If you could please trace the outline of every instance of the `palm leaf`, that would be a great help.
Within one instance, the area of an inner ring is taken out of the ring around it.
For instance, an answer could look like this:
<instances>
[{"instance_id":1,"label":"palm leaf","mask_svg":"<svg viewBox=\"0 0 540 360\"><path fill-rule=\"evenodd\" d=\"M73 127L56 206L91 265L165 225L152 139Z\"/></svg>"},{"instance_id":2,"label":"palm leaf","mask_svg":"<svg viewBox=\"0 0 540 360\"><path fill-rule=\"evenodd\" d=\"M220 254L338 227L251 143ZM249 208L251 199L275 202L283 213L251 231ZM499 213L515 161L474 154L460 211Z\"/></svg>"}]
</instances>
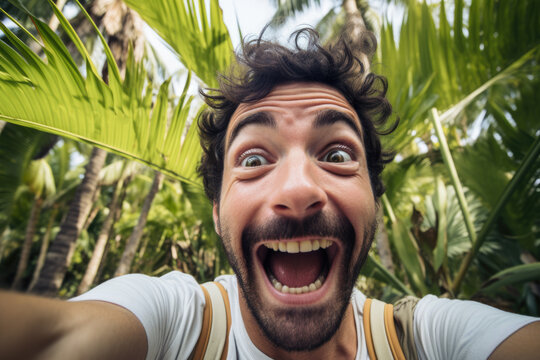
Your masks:
<instances>
[{"instance_id":1,"label":"palm leaf","mask_svg":"<svg viewBox=\"0 0 540 360\"><path fill-rule=\"evenodd\" d=\"M179 56L180 60L187 68L195 73L207 86L217 87L217 72L222 72L228 68L232 59L233 49L229 34L222 18L222 12L217 0L210 0L208 8L206 0L188 0L184 1L170 0L157 0L153 1L141 0L124 0L130 7L139 13L142 18L162 37Z\"/></svg>"},{"instance_id":2,"label":"palm leaf","mask_svg":"<svg viewBox=\"0 0 540 360\"><path fill-rule=\"evenodd\" d=\"M43 40L46 62L38 57L2 23L0 27L14 48L0 41L0 92L6 95L0 105L0 119L91 144L122 156L142 162L175 178L192 183L197 183L196 166L201 151L195 125L186 133L186 121L193 97L186 96L187 84L178 104L171 110L168 105L168 80L161 87L152 106L153 92L142 64L136 64L130 55L124 82L120 80L119 72L105 40L101 38L106 53L109 70L109 81L107 85L98 75L95 66L75 33L61 13L57 11L61 24L76 44L86 64L86 78L80 71L64 45L57 36L41 20L31 17Z\"/></svg>"},{"instance_id":3,"label":"palm leaf","mask_svg":"<svg viewBox=\"0 0 540 360\"><path fill-rule=\"evenodd\" d=\"M506 269L492 276L483 286L481 290L483 292L489 292L497 289L503 286L517 284L528 281L537 281L540 277L540 263L523 264Z\"/></svg>"},{"instance_id":4,"label":"palm leaf","mask_svg":"<svg viewBox=\"0 0 540 360\"><path fill-rule=\"evenodd\" d=\"M32 129L16 126L11 124L7 124L0 134L0 233L2 232L11 213L16 191L20 184L23 176L24 170L30 162L32 158L41 145L49 139L50 135L42 133Z\"/></svg>"},{"instance_id":5,"label":"palm leaf","mask_svg":"<svg viewBox=\"0 0 540 360\"><path fill-rule=\"evenodd\" d=\"M437 243L433 253L433 266L435 271L438 271L441 266L447 261L448 247L447 224L448 222L446 210L447 204L447 191L441 178L437 176L436 183L437 183L435 196L433 197L433 201L440 210L437 215Z\"/></svg>"},{"instance_id":6,"label":"palm leaf","mask_svg":"<svg viewBox=\"0 0 540 360\"><path fill-rule=\"evenodd\" d=\"M463 262L454 285L456 289L459 289L459 285L467 270L470 263L486 239L500 213L509 199L511 194L515 191L519 182L527 173L534 164L540 153L540 138L537 138L519 169L505 188L502 195L499 198L495 206L481 230L475 243L472 249L467 255Z\"/></svg>"},{"instance_id":7,"label":"palm leaf","mask_svg":"<svg viewBox=\"0 0 540 360\"><path fill-rule=\"evenodd\" d=\"M419 255L419 250L412 234L410 231L407 223L396 217L390 204L387 197L383 194L382 199L383 205L391 223L389 237L393 246L396 250L400 263L404 266L407 275L415 289L417 289L419 293L424 294L429 293L424 281L425 277L425 268Z\"/></svg>"},{"instance_id":8,"label":"palm leaf","mask_svg":"<svg viewBox=\"0 0 540 360\"><path fill-rule=\"evenodd\" d=\"M56 192L56 188L52 171L50 166L46 160L42 158L43 159L33 160L26 169L23 176L23 180L29 188L36 198L41 197L46 197L54 195Z\"/></svg>"},{"instance_id":9,"label":"palm leaf","mask_svg":"<svg viewBox=\"0 0 540 360\"><path fill-rule=\"evenodd\" d=\"M373 278L388 284L403 294L410 295L414 295L414 292L395 276L391 273L370 254L369 254L365 262L360 273L368 277Z\"/></svg>"},{"instance_id":10,"label":"palm leaf","mask_svg":"<svg viewBox=\"0 0 540 360\"><path fill-rule=\"evenodd\" d=\"M508 67L494 76L465 96L457 103L448 109L442 114L440 116L440 121L444 123L444 122L455 119L466 107L476 100L478 96L482 94L494 86L500 83L509 82L516 79L516 76L519 76L525 66L535 59L540 58L540 44L526 53L521 57L508 66Z\"/></svg>"},{"instance_id":11,"label":"palm leaf","mask_svg":"<svg viewBox=\"0 0 540 360\"><path fill-rule=\"evenodd\" d=\"M313 5L320 5L320 0L276 0L274 4L278 7L270 22L270 26L277 27L284 24L287 20L302 12L309 7Z\"/></svg>"}]
</instances>

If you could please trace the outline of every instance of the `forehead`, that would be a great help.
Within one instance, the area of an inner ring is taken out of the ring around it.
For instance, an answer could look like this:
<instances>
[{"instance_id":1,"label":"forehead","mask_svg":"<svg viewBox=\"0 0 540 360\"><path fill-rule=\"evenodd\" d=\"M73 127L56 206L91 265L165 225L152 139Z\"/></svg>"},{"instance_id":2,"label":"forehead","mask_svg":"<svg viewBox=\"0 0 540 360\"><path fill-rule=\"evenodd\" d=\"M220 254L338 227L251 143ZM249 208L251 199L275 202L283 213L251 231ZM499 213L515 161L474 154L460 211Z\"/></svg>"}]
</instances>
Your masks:
<instances>
[{"instance_id":1,"label":"forehead","mask_svg":"<svg viewBox=\"0 0 540 360\"><path fill-rule=\"evenodd\" d=\"M267 96L253 103L241 103L231 117L227 131L227 144L229 144L230 135L240 121L252 115L262 112L272 114L276 120L292 121L302 118L307 118L312 119L320 112L326 110L334 110L342 113L353 119L360 130L361 124L355 110L342 94L336 89L327 85L319 83L303 82L285 84L276 86Z\"/></svg>"}]
</instances>

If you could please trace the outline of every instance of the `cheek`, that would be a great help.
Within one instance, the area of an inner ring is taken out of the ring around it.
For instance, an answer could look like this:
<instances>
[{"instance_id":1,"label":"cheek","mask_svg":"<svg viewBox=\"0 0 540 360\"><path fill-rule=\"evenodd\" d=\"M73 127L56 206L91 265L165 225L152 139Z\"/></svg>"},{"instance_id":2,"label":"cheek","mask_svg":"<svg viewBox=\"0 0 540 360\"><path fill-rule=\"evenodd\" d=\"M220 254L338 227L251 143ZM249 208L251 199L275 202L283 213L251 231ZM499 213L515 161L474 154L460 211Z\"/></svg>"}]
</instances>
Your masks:
<instances>
[{"instance_id":1,"label":"cheek","mask_svg":"<svg viewBox=\"0 0 540 360\"><path fill-rule=\"evenodd\" d=\"M335 202L338 209L352 224L355 230L357 245L354 251L356 257L363 247L364 235L370 228L376 219L376 209L375 200L372 193L369 181L362 178L354 178L350 181L335 183L331 192L329 190L329 196Z\"/></svg>"},{"instance_id":2,"label":"cheek","mask_svg":"<svg viewBox=\"0 0 540 360\"><path fill-rule=\"evenodd\" d=\"M264 174L266 175L256 179L248 180L241 180L235 179L222 188L225 192L222 197L223 203L222 210L224 214L232 214L244 226L249 223L256 222L256 219L260 219L270 215L268 212L269 206L268 200L275 188L275 178L268 174Z\"/></svg>"},{"instance_id":3,"label":"cheek","mask_svg":"<svg viewBox=\"0 0 540 360\"><path fill-rule=\"evenodd\" d=\"M220 236L225 250L228 255L230 261L236 263L234 264L239 264L243 256L239 256L241 253L241 233L235 232L236 225L235 218L225 215L220 217L220 228L221 232ZM222 214L227 214L226 209L222 208Z\"/></svg>"},{"instance_id":4,"label":"cheek","mask_svg":"<svg viewBox=\"0 0 540 360\"><path fill-rule=\"evenodd\" d=\"M262 207L259 194L261 193L260 186L252 186L259 190L254 192L244 183L236 183L228 188L226 194L222 198L220 209L221 214L220 219L221 227L222 231L226 231L230 242L236 252L240 249L241 236L243 231L247 225L253 223L258 210Z\"/></svg>"},{"instance_id":5,"label":"cheek","mask_svg":"<svg viewBox=\"0 0 540 360\"><path fill-rule=\"evenodd\" d=\"M365 218L369 218L375 214L375 202L369 180L362 177L354 177L342 182L343 178L338 178L337 181L328 181L327 184L329 184L327 194L333 199L344 214L354 223Z\"/></svg>"}]
</instances>

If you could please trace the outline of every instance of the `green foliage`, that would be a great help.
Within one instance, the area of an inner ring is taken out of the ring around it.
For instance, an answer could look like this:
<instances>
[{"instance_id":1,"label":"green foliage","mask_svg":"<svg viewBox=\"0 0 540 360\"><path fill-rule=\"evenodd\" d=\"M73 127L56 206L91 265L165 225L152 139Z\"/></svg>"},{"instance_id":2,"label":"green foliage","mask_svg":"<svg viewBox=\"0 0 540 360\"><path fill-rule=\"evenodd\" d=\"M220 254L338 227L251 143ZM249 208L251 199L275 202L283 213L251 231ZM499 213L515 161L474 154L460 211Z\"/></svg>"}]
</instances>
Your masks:
<instances>
[{"instance_id":1,"label":"green foliage","mask_svg":"<svg viewBox=\"0 0 540 360\"><path fill-rule=\"evenodd\" d=\"M43 197L47 197L53 195L56 191L53 174L49 164L45 159L38 159L40 160L35 160L30 163L23 176L23 180L27 185L32 193L34 193L36 198L43 196Z\"/></svg>"},{"instance_id":2,"label":"green foliage","mask_svg":"<svg viewBox=\"0 0 540 360\"><path fill-rule=\"evenodd\" d=\"M386 167L383 177L388 192L383 196L384 222L395 266L394 274L382 266L376 253L370 253L359 282L376 291L384 299L393 299L404 294L423 295L427 293L486 301L493 305L529 314L538 314L539 302L530 283L540 278L537 263L540 258L540 190L538 95L540 88L540 7L532 0L457 0L433 2L400 1L406 12L397 37L392 19L385 19L378 35L379 47L371 68L387 77L390 86L387 95L401 123L395 132L383 138L383 145L396 151L398 160ZM24 28L16 35L0 23L5 39L0 44L0 89L6 100L0 102L0 119L42 130L101 147L129 159L137 160L170 176L154 201L132 270L157 275L176 269L191 273L203 281L230 270L213 228L212 207L205 197L195 170L201 152L196 131L190 115L201 111L186 91L195 81L214 88L217 73L226 69L232 61L232 45L217 1L131 0L126 1L169 45L189 72L179 98L169 92L171 79L158 83L130 56L123 81L104 38L100 36L109 69L108 83L102 80L81 39L64 16L52 5L78 54L70 54L68 46L42 22L31 15L42 43L43 59L34 54L22 40L33 38ZM111 277L138 217L143 198L152 182L144 170L128 172L126 160L110 164L103 172L102 188L95 201L95 217L81 237L61 294L74 294L104 220L115 183L124 176L120 208L98 276L99 282ZM0 245L6 237L4 269L14 262L32 195L20 181L40 142L7 125L0 137L0 157L0 179L10 179L0 186ZM57 192L43 208L68 201L81 169L68 172L72 151L61 143L55 147L48 161L54 175ZM344 25L343 11L337 6L320 22L321 39L334 40ZM319 1L280 1L276 18L294 15ZM2 234L2 221L9 226L9 232ZM364 15L370 11L364 2L360 8Z\"/></svg>"},{"instance_id":3,"label":"green foliage","mask_svg":"<svg viewBox=\"0 0 540 360\"><path fill-rule=\"evenodd\" d=\"M519 1L513 5L503 1L474 0L469 3L454 1L453 6L443 2L431 5L408 2L407 15L401 27L399 40L395 42L393 25L386 21L381 30L381 40L377 56L382 65L378 70L387 76L390 86L388 96L401 120L398 130L385 140L385 145L398 151L399 163L390 165L384 176L388 195L387 213L395 261L401 268L397 271L418 294L423 294L415 279L422 277L430 292L441 293L448 292L451 296L472 297L494 273L520 264L520 252L527 252L538 260L538 221L533 214L538 202L538 164L534 140L540 128L538 121L533 114L539 105L533 102L533 89L538 89L539 43L540 9L531 1ZM434 111L432 126L428 121L430 109L435 107L444 111L439 119ZM419 257L409 247L412 233ZM504 297L503 286L491 294ZM471 128L480 128L480 135L471 136ZM509 280L508 284L526 289L520 283ZM533 312L529 301L528 310L513 308L517 311ZM404 224L398 230L394 218ZM455 189L462 192L466 195L455 196ZM392 215L394 206L399 216ZM418 257L423 267L416 265ZM453 14L445 13L453 7Z\"/></svg>"},{"instance_id":4,"label":"green foliage","mask_svg":"<svg viewBox=\"0 0 540 360\"><path fill-rule=\"evenodd\" d=\"M271 26L276 26L283 25L287 19L292 17L302 12L307 8L308 8L312 5L320 5L320 0L276 0L274 5L278 8L270 22Z\"/></svg>"},{"instance_id":5,"label":"green foliage","mask_svg":"<svg viewBox=\"0 0 540 360\"><path fill-rule=\"evenodd\" d=\"M522 282L531 281L535 281L540 278L540 263L537 263L518 265L504 270L492 276L484 285L481 290L483 292L490 292L503 286L507 285L511 285Z\"/></svg>"},{"instance_id":6,"label":"green foliage","mask_svg":"<svg viewBox=\"0 0 540 360\"><path fill-rule=\"evenodd\" d=\"M73 40L86 63L86 79L81 73L63 43L43 22L33 18L44 42L43 49L47 57L47 63L34 54L1 23L0 27L15 46L16 50L4 43L0 43L0 75L5 81L0 82L0 91L9 97L0 104L0 119L54 133L102 147L110 151L151 165L170 175L188 182L196 182L196 160L200 151L195 126L186 131L185 126L192 98L183 93L172 112L167 105L169 80L162 84L153 105L152 86L148 83L145 69L129 57L124 83L120 81L117 67L104 40L103 45L106 51L110 71L107 85L98 75L94 65L81 42L65 18L58 12L62 24Z\"/></svg>"},{"instance_id":7,"label":"green foliage","mask_svg":"<svg viewBox=\"0 0 540 360\"><path fill-rule=\"evenodd\" d=\"M24 171L38 150L50 139L50 135L32 129L16 126L11 124L7 124L0 134L0 175L0 235L9 221L16 192L22 181Z\"/></svg>"},{"instance_id":8,"label":"green foliage","mask_svg":"<svg viewBox=\"0 0 540 360\"><path fill-rule=\"evenodd\" d=\"M140 15L170 46L178 55L180 60L188 69L192 71L207 85L213 87L217 87L217 72L227 70L233 58L232 43L227 29L223 21L221 9L217 0L210 0L207 8L207 1L201 0L189 0L185 1L167 0L142 1L138 0L126 0L125 2L132 8L137 11Z\"/></svg>"}]
</instances>

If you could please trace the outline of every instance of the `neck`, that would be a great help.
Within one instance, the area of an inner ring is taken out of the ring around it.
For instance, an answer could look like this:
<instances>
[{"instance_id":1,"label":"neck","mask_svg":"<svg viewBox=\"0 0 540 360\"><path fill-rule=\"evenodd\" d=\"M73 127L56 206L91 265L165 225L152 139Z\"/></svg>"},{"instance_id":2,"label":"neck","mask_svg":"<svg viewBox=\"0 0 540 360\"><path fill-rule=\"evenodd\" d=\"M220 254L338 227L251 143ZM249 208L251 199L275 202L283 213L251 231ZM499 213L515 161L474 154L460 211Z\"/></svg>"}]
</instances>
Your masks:
<instances>
[{"instance_id":1,"label":"neck","mask_svg":"<svg viewBox=\"0 0 540 360\"><path fill-rule=\"evenodd\" d=\"M240 291L239 292L240 308L246 329L251 340L256 347L266 355L274 359L282 359L287 360L291 359L300 360L307 359L311 360L316 359L354 359L357 351L357 331L355 323L352 303L348 305L341 324L338 330L330 340L316 349L309 351L293 352L282 349L274 345L265 335L258 325L257 321L251 313Z\"/></svg>"}]
</instances>

